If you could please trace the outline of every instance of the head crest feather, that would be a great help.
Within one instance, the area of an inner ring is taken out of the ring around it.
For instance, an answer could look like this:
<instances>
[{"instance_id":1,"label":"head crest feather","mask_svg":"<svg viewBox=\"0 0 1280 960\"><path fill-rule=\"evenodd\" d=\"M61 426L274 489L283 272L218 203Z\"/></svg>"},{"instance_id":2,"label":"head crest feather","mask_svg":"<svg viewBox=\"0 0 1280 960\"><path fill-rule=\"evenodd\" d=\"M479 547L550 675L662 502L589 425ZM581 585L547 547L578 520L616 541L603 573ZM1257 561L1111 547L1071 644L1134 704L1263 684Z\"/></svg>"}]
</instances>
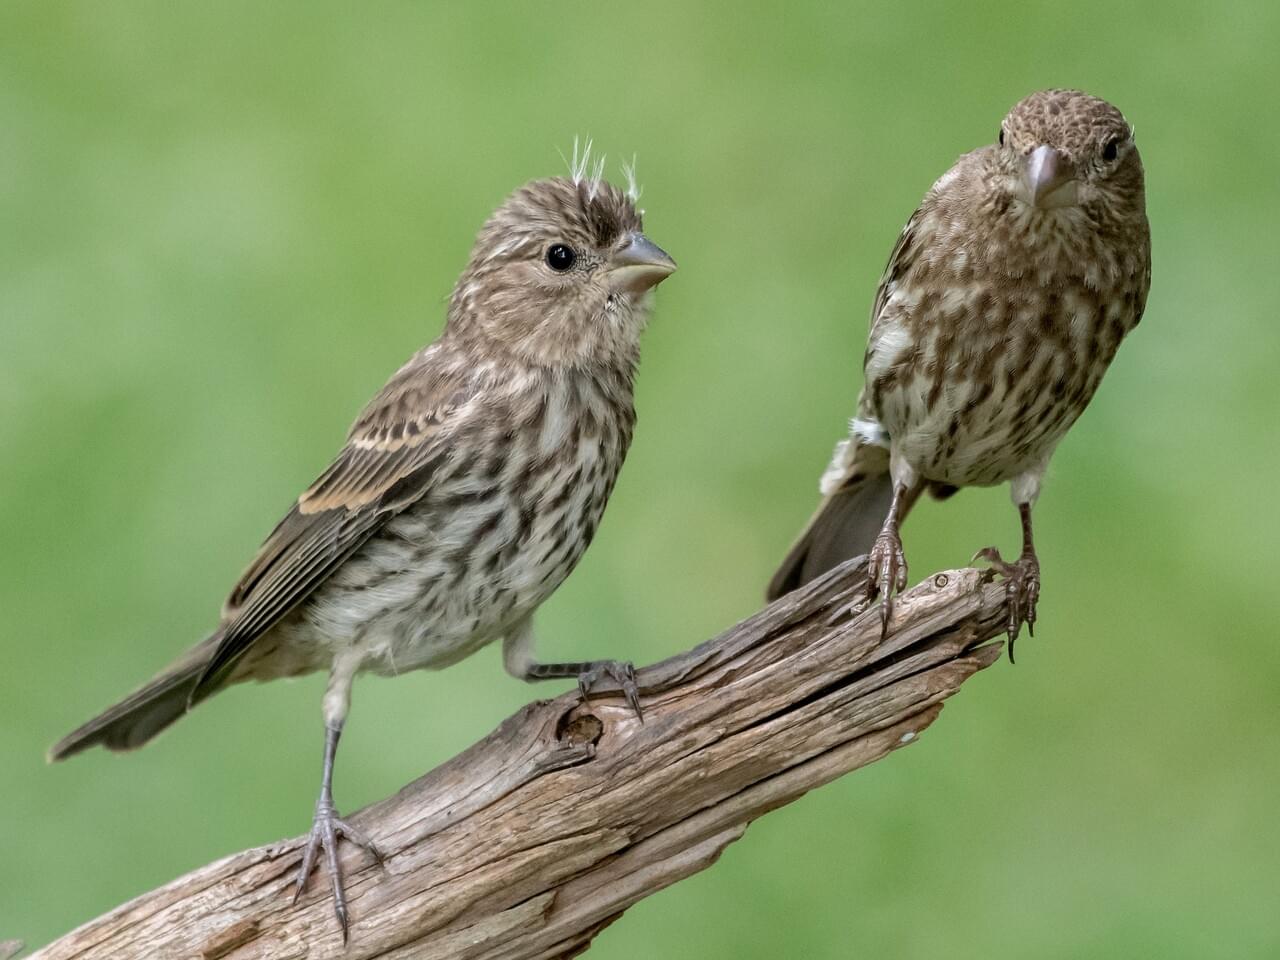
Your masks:
<instances>
[{"instance_id":1,"label":"head crest feather","mask_svg":"<svg viewBox=\"0 0 1280 960\"><path fill-rule=\"evenodd\" d=\"M568 167L570 178L575 185L586 189L588 199L593 200L602 183L606 162L605 153L593 158L594 143L590 137L583 140L575 135L571 156L567 159L562 152L561 157ZM636 178L636 159L634 154L630 162L623 161L621 165L622 174L626 185L625 194L633 204L638 203L643 191Z\"/></svg>"},{"instance_id":2,"label":"head crest feather","mask_svg":"<svg viewBox=\"0 0 1280 960\"><path fill-rule=\"evenodd\" d=\"M634 205L639 202L643 188L639 186L636 174L636 158L634 154L630 162L623 161L621 165L623 176L626 182L626 195Z\"/></svg>"},{"instance_id":3,"label":"head crest feather","mask_svg":"<svg viewBox=\"0 0 1280 960\"><path fill-rule=\"evenodd\" d=\"M593 159L593 140L588 137L583 144L576 135L573 142L572 158L567 162L572 182L577 186L586 188L588 200L593 200L602 180L606 158L605 154Z\"/></svg>"}]
</instances>

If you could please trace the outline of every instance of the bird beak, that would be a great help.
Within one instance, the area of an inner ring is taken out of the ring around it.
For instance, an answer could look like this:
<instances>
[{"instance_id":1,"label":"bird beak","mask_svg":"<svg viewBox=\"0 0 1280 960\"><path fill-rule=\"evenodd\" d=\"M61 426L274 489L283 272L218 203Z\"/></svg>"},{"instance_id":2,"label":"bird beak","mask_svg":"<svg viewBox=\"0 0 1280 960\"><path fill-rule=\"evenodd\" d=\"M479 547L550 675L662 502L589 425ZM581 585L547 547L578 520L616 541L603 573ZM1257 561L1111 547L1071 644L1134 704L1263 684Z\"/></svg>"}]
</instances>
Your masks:
<instances>
[{"instance_id":1,"label":"bird beak","mask_svg":"<svg viewBox=\"0 0 1280 960\"><path fill-rule=\"evenodd\" d=\"M614 252L609 262L608 273L610 285L616 290L640 294L658 284L677 268L672 258L645 236L638 232L627 235L623 246Z\"/></svg>"},{"instance_id":2,"label":"bird beak","mask_svg":"<svg viewBox=\"0 0 1280 960\"><path fill-rule=\"evenodd\" d=\"M1048 209L1076 204L1076 184L1071 164L1059 151L1049 145L1040 145L1023 159L1022 185L1025 190L1024 200L1033 206Z\"/></svg>"}]
</instances>

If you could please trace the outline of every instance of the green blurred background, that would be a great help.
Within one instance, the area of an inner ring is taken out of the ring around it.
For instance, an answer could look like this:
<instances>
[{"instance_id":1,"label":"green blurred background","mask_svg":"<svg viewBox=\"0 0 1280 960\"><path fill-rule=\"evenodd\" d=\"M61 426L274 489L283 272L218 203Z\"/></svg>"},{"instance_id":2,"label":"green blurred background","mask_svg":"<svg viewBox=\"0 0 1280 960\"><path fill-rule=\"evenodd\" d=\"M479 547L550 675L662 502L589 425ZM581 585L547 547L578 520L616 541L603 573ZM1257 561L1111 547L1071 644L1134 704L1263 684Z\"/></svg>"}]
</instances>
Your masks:
<instances>
[{"instance_id":1,"label":"green blurred background","mask_svg":"<svg viewBox=\"0 0 1280 960\"><path fill-rule=\"evenodd\" d=\"M49 743L146 677L212 626L225 592L291 498L324 466L359 407L407 355L436 334L475 230L505 194L528 178L557 173L575 135L590 134L616 160L638 154L649 232L682 266L660 291L639 380L639 435L596 544L540 617L541 652L563 660L605 654L649 662L683 649L757 609L765 579L815 502L815 482L857 393L869 301L893 238L927 186L962 152L992 139L1005 109L1033 88L1074 84L1114 100L1135 124L1147 168L1156 275L1146 317L1056 460L1036 520L1045 584L1036 639L967 686L921 743L762 820L710 870L638 905L597 940L596 957L1280 957L1279 601L1262 552L1280 540L1273 488L1280 470L1277 305L1280 5L1168 3L707 5L652 0L640 5L384 3L6 3L0 12L0 553L0 934L37 944L217 856L305 831L318 779L322 678L230 690L132 757L95 752L52 768L42 758ZM359 682L337 774L337 803L352 812L469 745L535 693L505 675L492 648L447 672ZM1002 488L924 506L906 527L914 577L962 563L981 545L1017 546L1016 516Z\"/></svg>"}]
</instances>

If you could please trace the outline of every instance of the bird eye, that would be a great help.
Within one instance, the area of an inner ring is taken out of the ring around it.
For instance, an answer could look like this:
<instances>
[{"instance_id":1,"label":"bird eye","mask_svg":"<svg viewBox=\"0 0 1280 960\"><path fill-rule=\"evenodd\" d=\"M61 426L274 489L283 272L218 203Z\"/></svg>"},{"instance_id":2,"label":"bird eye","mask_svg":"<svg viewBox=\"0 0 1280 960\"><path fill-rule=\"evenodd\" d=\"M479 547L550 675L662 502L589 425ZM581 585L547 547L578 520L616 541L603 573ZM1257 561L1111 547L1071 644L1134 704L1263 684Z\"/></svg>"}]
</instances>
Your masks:
<instances>
[{"instance_id":1,"label":"bird eye","mask_svg":"<svg viewBox=\"0 0 1280 960\"><path fill-rule=\"evenodd\" d=\"M1005 144L1005 132L1002 126L999 132L998 138L998 142L1001 147Z\"/></svg>"},{"instance_id":2,"label":"bird eye","mask_svg":"<svg viewBox=\"0 0 1280 960\"><path fill-rule=\"evenodd\" d=\"M1105 161L1109 162L1113 161L1117 158L1120 142L1120 138L1112 138L1105 143L1102 152L1102 156Z\"/></svg>"},{"instance_id":3,"label":"bird eye","mask_svg":"<svg viewBox=\"0 0 1280 960\"><path fill-rule=\"evenodd\" d=\"M561 272L569 270L576 261L576 255L572 249L564 244L557 243L549 247L546 253L546 263L554 270Z\"/></svg>"}]
</instances>

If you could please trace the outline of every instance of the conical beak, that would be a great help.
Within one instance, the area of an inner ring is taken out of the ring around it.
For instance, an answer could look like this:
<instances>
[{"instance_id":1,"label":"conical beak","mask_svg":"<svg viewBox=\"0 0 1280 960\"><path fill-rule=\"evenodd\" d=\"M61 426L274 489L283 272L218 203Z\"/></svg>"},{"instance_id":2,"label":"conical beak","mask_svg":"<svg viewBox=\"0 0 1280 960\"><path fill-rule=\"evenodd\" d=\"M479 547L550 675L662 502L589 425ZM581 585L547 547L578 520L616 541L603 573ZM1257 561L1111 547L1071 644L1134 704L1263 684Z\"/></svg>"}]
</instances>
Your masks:
<instances>
[{"instance_id":1,"label":"conical beak","mask_svg":"<svg viewBox=\"0 0 1280 960\"><path fill-rule=\"evenodd\" d=\"M1068 206L1076 202L1074 171L1069 161L1056 149L1047 145L1040 145L1024 158L1022 179L1026 194L1024 199L1033 206L1044 208Z\"/></svg>"},{"instance_id":2,"label":"conical beak","mask_svg":"<svg viewBox=\"0 0 1280 960\"><path fill-rule=\"evenodd\" d=\"M645 236L637 232L628 235L623 246L616 250L610 259L608 267L608 275L611 286L616 290L641 293L658 284L677 268L672 258Z\"/></svg>"}]
</instances>

